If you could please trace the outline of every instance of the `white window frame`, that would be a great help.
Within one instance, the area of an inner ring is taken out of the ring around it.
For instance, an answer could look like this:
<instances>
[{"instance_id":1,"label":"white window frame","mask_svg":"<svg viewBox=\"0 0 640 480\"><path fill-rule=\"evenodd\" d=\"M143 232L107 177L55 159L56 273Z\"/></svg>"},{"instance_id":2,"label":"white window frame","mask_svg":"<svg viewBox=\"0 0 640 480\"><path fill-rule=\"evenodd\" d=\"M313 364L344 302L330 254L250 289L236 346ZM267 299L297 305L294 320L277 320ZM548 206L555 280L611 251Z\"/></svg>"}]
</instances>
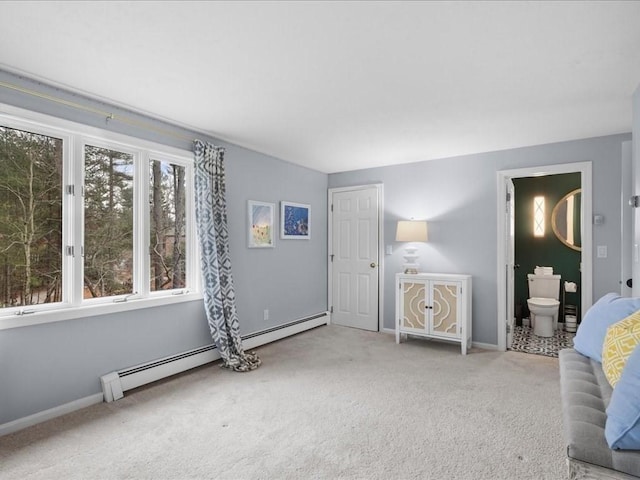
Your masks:
<instances>
[{"instance_id":1,"label":"white window frame","mask_svg":"<svg viewBox=\"0 0 640 480\"><path fill-rule=\"evenodd\" d=\"M150 177L149 172L150 162L154 160L171 163L185 168L185 232L189 233L186 243L186 260L185 265L187 272L195 272L198 281L200 277L199 271L200 265L198 261L199 253L196 237L195 200L194 195L189 195L188 186L194 184L194 169L193 158L187 159L164 152L149 150L147 155L142 160L146 172L146 176L139 176L140 180L144 181L142 177L146 177L145 184L138 189L144 201L143 205L149 205L150 185ZM173 295L182 295L181 291L188 289L177 289L158 291L150 291L150 281L140 283L143 287L140 293L150 298L166 296L168 291ZM149 233L150 227L150 215L149 208L145 208L144 231ZM143 267L150 276L150 254L143 256L145 263ZM144 251L150 252L149 234L142 239ZM194 280L187 277L188 284ZM198 292L201 289L198 283Z\"/></svg>"},{"instance_id":2,"label":"white window frame","mask_svg":"<svg viewBox=\"0 0 640 480\"><path fill-rule=\"evenodd\" d=\"M196 239L194 198L188 185L193 185L194 165L192 152L147 141L3 104L0 104L0 122L4 126L62 139L63 143L63 197L62 214L64 219L62 237L63 246L72 245L74 249L74 256L63 254L62 267L63 297L60 303L5 308L0 311L0 330L114 313L202 299L199 266L199 248ZM84 267L81 251L83 242L84 200L81 193L84 177L84 144L121 151L134 155L134 291L138 294L114 296L92 299L83 299L83 281ZM148 229L150 225L150 215L148 207L149 183L149 163L151 159L164 161L185 167L186 198L185 204L187 241L186 246L187 288L150 292L148 279L150 262ZM67 185L74 185L75 195L67 194Z\"/></svg>"},{"instance_id":3,"label":"white window frame","mask_svg":"<svg viewBox=\"0 0 640 480\"><path fill-rule=\"evenodd\" d=\"M80 252L76 251L75 256L79 257L78 263L82 264L81 278L84 278L84 219L84 197L85 179L84 175L85 153L85 147L89 146L124 153L132 156L133 170L133 187L134 191L133 206L133 239L132 243L133 267L133 291L127 294L85 299L83 298L84 290L84 282L78 281L73 281L74 295L74 305L86 305L129 301L134 299L143 298L136 287L142 284L142 273L140 269L141 258L146 250L140 247L140 230L145 226L141 224L141 208L145 203L140 201L139 188L144 173L140 165L144 150L137 149L120 143L86 136L78 136L78 153L76 158L78 165L75 165L75 170L81 173L81 183L75 185L81 185L80 192L76 191L74 198L76 208L81 212L80 227L75 230L81 234L73 246L79 245Z\"/></svg>"}]
</instances>

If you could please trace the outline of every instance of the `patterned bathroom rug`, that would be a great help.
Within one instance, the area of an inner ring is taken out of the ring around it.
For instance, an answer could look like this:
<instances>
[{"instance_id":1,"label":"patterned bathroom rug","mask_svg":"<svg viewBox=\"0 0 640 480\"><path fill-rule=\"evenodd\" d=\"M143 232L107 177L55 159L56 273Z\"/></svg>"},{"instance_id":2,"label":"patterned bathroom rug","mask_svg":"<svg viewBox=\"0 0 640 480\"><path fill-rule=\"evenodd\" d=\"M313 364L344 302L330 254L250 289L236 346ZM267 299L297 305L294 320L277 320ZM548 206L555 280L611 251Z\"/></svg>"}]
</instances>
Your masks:
<instances>
[{"instance_id":1,"label":"patterned bathroom rug","mask_svg":"<svg viewBox=\"0 0 640 480\"><path fill-rule=\"evenodd\" d=\"M573 339L576 333L570 333L560 329L556 331L554 337L541 337L534 334L532 328L515 326L514 329L513 340L511 350L530 354L534 354L554 357L558 357L559 350L567 348L573 348Z\"/></svg>"}]
</instances>

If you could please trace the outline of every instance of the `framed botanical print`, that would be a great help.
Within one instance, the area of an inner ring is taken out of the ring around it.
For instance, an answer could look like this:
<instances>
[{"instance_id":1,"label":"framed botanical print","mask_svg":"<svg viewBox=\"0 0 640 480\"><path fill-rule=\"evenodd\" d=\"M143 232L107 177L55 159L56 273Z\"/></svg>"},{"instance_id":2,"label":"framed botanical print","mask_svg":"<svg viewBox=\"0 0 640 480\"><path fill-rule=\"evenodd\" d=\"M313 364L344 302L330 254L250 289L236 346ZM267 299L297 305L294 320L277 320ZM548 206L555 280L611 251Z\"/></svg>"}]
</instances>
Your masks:
<instances>
[{"instance_id":1,"label":"framed botanical print","mask_svg":"<svg viewBox=\"0 0 640 480\"><path fill-rule=\"evenodd\" d=\"M274 218L275 204L249 200L248 203L248 248L274 248Z\"/></svg>"},{"instance_id":2,"label":"framed botanical print","mask_svg":"<svg viewBox=\"0 0 640 480\"><path fill-rule=\"evenodd\" d=\"M281 227L280 236L283 239L310 239L311 232L310 211L310 205L290 202L286 201L281 201L280 223Z\"/></svg>"}]
</instances>

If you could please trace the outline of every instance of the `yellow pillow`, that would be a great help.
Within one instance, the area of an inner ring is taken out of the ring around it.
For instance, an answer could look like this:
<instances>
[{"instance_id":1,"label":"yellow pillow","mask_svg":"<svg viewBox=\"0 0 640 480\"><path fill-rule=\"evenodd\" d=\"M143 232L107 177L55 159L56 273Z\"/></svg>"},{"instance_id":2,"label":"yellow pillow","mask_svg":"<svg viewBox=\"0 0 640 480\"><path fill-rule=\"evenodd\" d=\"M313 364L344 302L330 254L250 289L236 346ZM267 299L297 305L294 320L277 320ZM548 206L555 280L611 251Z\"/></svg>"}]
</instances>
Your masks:
<instances>
[{"instance_id":1,"label":"yellow pillow","mask_svg":"<svg viewBox=\"0 0 640 480\"><path fill-rule=\"evenodd\" d=\"M614 387L620 378L623 369L629 357L637 345L640 344L640 309L634 313L622 320L610 326L607 331L603 346L602 359L602 364L603 370L611 386Z\"/></svg>"}]
</instances>

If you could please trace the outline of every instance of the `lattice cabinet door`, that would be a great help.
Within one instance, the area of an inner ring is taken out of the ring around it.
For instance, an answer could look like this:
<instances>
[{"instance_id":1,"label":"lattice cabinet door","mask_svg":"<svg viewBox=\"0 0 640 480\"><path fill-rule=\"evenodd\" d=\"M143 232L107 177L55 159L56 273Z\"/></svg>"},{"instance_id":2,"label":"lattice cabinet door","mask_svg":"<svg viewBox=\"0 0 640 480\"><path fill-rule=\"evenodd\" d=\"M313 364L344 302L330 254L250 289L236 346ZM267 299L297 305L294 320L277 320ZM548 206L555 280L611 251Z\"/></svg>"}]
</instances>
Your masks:
<instances>
[{"instance_id":1,"label":"lattice cabinet door","mask_svg":"<svg viewBox=\"0 0 640 480\"><path fill-rule=\"evenodd\" d=\"M427 283L423 281L405 281L400 284L399 288L402 290L399 320L402 330L415 331L419 333L427 332L428 327L426 305Z\"/></svg>"},{"instance_id":2,"label":"lattice cabinet door","mask_svg":"<svg viewBox=\"0 0 640 480\"><path fill-rule=\"evenodd\" d=\"M434 280L430 282L430 299L428 307L430 320L429 332L435 335L439 335L447 337L459 338L461 333L460 310L460 299L461 283Z\"/></svg>"}]
</instances>

